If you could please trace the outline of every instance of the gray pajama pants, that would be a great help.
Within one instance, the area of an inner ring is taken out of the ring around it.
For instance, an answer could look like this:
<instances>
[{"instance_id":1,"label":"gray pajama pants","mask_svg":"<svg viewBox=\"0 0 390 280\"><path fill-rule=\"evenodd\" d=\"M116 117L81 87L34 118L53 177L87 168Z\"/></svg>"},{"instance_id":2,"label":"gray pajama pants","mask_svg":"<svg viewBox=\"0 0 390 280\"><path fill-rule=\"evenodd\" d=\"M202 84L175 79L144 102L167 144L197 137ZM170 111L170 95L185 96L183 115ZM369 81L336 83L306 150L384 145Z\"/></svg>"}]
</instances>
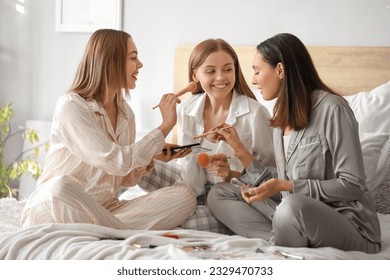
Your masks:
<instances>
[{"instance_id":1,"label":"gray pajama pants","mask_svg":"<svg viewBox=\"0 0 390 280\"><path fill-rule=\"evenodd\" d=\"M347 251L362 251L368 253L375 253L380 251L380 244L371 241L362 236L356 228L350 223L346 217L339 213L329 206L322 202L306 196L293 194L283 199L280 203L270 199L253 203L249 205L242 197L239 188L228 183L218 183L212 187L207 199L209 208L215 217L237 234L242 236L254 238L262 238L278 246L295 247L332 247Z\"/></svg>"}]
</instances>

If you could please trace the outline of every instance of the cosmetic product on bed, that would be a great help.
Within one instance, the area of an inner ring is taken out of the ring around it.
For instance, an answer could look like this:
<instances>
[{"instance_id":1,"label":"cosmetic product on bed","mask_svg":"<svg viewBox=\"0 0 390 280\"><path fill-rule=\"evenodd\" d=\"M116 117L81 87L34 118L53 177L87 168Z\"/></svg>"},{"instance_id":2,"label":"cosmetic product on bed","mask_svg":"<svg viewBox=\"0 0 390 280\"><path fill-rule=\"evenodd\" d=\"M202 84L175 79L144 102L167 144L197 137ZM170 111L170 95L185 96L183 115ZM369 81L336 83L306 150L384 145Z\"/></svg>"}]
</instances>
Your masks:
<instances>
[{"instance_id":1,"label":"cosmetic product on bed","mask_svg":"<svg viewBox=\"0 0 390 280\"><path fill-rule=\"evenodd\" d=\"M274 255L283 257L287 259L289 258L291 259L304 260L304 257L289 253L279 250L275 250L273 253Z\"/></svg>"},{"instance_id":2,"label":"cosmetic product on bed","mask_svg":"<svg viewBox=\"0 0 390 280\"><path fill-rule=\"evenodd\" d=\"M176 239L179 239L179 236L175 234L163 234L162 236L164 237Z\"/></svg>"},{"instance_id":3,"label":"cosmetic product on bed","mask_svg":"<svg viewBox=\"0 0 390 280\"><path fill-rule=\"evenodd\" d=\"M121 240L121 241L125 240L125 238L119 237L102 237L98 239L99 241L106 240L117 240L115 241Z\"/></svg>"},{"instance_id":4,"label":"cosmetic product on bed","mask_svg":"<svg viewBox=\"0 0 390 280\"><path fill-rule=\"evenodd\" d=\"M158 245L144 244L131 244L131 246L137 248L141 249L142 247L142 249L146 248L149 249L153 249L158 247Z\"/></svg>"},{"instance_id":5,"label":"cosmetic product on bed","mask_svg":"<svg viewBox=\"0 0 390 280\"><path fill-rule=\"evenodd\" d=\"M175 96L179 97L188 92L191 92L195 90L197 85L195 82L191 82L187 84L187 86L181 89L174 93ZM158 107L159 105L159 104L155 106L151 109L154 109Z\"/></svg>"}]
</instances>

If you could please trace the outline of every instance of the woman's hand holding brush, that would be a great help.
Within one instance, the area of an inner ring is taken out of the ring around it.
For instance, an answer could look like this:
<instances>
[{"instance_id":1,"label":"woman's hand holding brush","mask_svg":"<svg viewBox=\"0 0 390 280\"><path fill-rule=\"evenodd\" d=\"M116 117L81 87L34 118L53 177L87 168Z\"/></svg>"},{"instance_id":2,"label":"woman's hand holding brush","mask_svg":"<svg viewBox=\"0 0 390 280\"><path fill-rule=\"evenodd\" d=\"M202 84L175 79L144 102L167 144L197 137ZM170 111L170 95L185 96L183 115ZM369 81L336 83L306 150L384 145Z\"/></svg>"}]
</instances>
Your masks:
<instances>
[{"instance_id":1,"label":"woman's hand holding brush","mask_svg":"<svg viewBox=\"0 0 390 280\"><path fill-rule=\"evenodd\" d=\"M216 133L213 137L213 139L221 141L225 141L231 148L233 152L233 153L242 163L245 169L252 162L253 158L253 156L244 145L241 141L239 135L234 127L230 126L225 123L220 125L213 129Z\"/></svg>"},{"instance_id":2,"label":"woman's hand holding brush","mask_svg":"<svg viewBox=\"0 0 390 280\"><path fill-rule=\"evenodd\" d=\"M181 102L178 97L188 91L192 91L196 89L196 83L192 82L187 85L186 87L179 91L175 94L164 94L161 99L159 104L152 109L159 107L163 120L162 124L158 127L164 135L165 138L176 124L177 120L176 104Z\"/></svg>"},{"instance_id":3,"label":"woman's hand holding brush","mask_svg":"<svg viewBox=\"0 0 390 280\"><path fill-rule=\"evenodd\" d=\"M193 139L196 139L205 137L209 135L213 135L211 136L211 140L215 140L219 141L221 140L225 141L225 140L219 131L223 130L227 131L233 127L225 123L222 123L217 126L213 128L210 131L194 136Z\"/></svg>"}]
</instances>

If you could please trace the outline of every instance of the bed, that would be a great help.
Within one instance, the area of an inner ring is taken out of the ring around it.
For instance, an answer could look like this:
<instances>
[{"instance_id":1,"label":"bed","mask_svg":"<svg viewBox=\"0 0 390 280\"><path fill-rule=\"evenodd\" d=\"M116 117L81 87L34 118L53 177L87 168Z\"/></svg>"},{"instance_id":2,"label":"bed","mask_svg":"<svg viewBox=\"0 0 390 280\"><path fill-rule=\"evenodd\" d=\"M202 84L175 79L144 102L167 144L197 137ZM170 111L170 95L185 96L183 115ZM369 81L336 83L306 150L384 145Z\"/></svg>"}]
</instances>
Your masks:
<instances>
[{"instance_id":1,"label":"bed","mask_svg":"<svg viewBox=\"0 0 390 280\"><path fill-rule=\"evenodd\" d=\"M18 222L25 202L9 198L0 200L0 259L58 259L100 259L122 260L135 259L141 260L150 259L190 260L195 259L227 259L231 260L244 259L251 260L290 259L321 260L352 259L379 260L390 259L390 109L390 47L327 47L314 46L309 49L320 75L324 81L341 93L345 94L360 124L359 128L367 176L367 185L374 198L382 230L382 251L377 254L367 254L360 252L347 252L331 248L294 248L271 246L262 239L251 239L238 236L204 231L187 230L179 228L165 231L118 230L90 224L45 224L26 229L21 229ZM193 46L186 45L178 48L176 52L175 69L175 89L180 88L187 83L187 60ZM252 71L251 67L255 46L234 46L239 56L246 79L251 82ZM121 198L131 199L146 194L137 187L132 187L121 194ZM272 111L273 102L266 102L258 95L259 101ZM175 132L173 137L175 142Z\"/></svg>"}]
</instances>

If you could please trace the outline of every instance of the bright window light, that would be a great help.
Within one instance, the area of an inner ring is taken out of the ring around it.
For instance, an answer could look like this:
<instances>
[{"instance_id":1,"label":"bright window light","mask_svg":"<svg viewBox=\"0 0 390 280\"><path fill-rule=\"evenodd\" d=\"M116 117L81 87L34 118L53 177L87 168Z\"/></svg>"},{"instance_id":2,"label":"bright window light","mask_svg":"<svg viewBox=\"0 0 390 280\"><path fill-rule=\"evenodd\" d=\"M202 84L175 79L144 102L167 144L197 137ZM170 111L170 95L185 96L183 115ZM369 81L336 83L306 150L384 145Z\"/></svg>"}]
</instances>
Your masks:
<instances>
[{"instance_id":1,"label":"bright window light","mask_svg":"<svg viewBox=\"0 0 390 280\"><path fill-rule=\"evenodd\" d=\"M25 10L24 6L20 5L21 4L16 4L16 11L20 13L20 14L24 14L25 12Z\"/></svg>"}]
</instances>

